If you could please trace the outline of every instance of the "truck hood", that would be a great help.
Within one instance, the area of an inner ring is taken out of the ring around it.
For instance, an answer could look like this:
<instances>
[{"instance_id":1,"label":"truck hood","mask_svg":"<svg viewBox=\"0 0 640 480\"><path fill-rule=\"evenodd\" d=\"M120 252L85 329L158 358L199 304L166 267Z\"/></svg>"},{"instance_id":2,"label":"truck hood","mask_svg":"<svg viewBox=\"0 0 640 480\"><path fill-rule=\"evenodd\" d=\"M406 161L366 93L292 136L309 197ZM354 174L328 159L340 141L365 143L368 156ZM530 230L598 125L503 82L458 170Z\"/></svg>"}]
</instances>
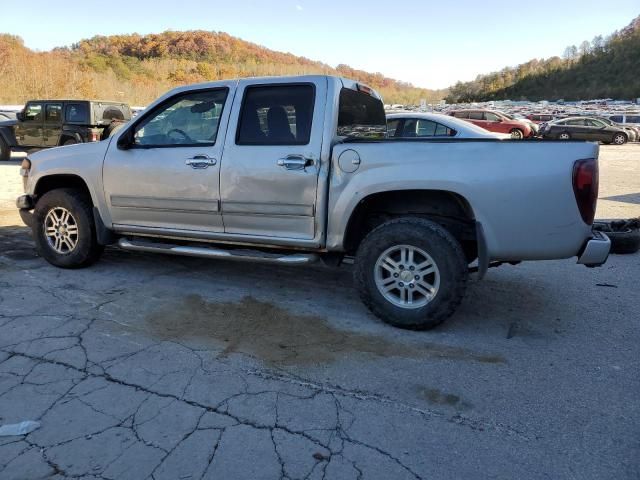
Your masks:
<instances>
[{"instance_id":1,"label":"truck hood","mask_svg":"<svg viewBox=\"0 0 640 480\"><path fill-rule=\"evenodd\" d=\"M11 127L17 125L18 121L16 120L3 120L1 121L0 122L0 127Z\"/></svg>"},{"instance_id":2,"label":"truck hood","mask_svg":"<svg viewBox=\"0 0 640 480\"><path fill-rule=\"evenodd\" d=\"M27 155L32 164L32 172L47 171L63 173L73 173L85 171L96 165L100 165L103 160L109 144L109 140L98 142L84 143L47 149Z\"/></svg>"}]
</instances>

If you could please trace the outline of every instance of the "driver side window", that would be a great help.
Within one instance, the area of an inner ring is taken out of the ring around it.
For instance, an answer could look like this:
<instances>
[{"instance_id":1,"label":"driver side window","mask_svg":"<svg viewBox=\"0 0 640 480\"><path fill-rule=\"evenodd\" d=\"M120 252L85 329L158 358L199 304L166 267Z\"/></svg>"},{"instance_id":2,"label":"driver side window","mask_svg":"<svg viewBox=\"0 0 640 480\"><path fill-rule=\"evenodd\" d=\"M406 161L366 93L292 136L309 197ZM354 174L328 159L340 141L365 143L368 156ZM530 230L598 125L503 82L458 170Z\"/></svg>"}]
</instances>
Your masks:
<instances>
[{"instance_id":1,"label":"driver side window","mask_svg":"<svg viewBox=\"0 0 640 480\"><path fill-rule=\"evenodd\" d=\"M134 134L134 145L149 148L153 147L210 146L215 145L220 120L228 91L227 89L217 89L190 92L170 98L158 107L135 127Z\"/></svg>"}]
</instances>

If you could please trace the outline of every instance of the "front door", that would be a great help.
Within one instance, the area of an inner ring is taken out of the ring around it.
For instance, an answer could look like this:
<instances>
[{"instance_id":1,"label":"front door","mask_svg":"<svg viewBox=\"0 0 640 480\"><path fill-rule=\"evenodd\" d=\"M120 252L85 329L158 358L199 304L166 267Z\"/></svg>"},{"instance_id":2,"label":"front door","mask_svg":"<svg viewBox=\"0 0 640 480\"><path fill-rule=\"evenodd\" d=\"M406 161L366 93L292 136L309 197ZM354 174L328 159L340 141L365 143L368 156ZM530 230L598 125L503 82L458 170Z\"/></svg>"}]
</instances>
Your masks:
<instances>
[{"instance_id":1,"label":"front door","mask_svg":"<svg viewBox=\"0 0 640 480\"><path fill-rule=\"evenodd\" d=\"M219 178L222 143L221 139L226 131L229 113L228 104L232 98L233 82L218 88L194 90L174 95L150 110L130 127L115 137L110 145L104 162L103 173L105 195L114 225L117 229L126 231L128 226L140 227L151 232L175 232L187 235L191 232L224 232L220 209ZM122 150L116 145L123 134L128 141L129 148Z\"/></svg>"},{"instance_id":2,"label":"front door","mask_svg":"<svg viewBox=\"0 0 640 480\"><path fill-rule=\"evenodd\" d=\"M43 131L43 142L44 146L52 147L58 145L62 129L62 103L47 103L45 106L45 115Z\"/></svg>"},{"instance_id":3,"label":"front door","mask_svg":"<svg viewBox=\"0 0 640 480\"><path fill-rule=\"evenodd\" d=\"M38 147L43 146L44 104L29 102L26 106L22 113L22 120L19 120L15 128L16 141L19 146Z\"/></svg>"},{"instance_id":4,"label":"front door","mask_svg":"<svg viewBox=\"0 0 640 480\"><path fill-rule=\"evenodd\" d=\"M480 126L492 132L509 133L509 128L504 125L501 118L497 115L491 112L484 112L485 124Z\"/></svg>"},{"instance_id":5,"label":"front door","mask_svg":"<svg viewBox=\"0 0 640 480\"><path fill-rule=\"evenodd\" d=\"M229 131L225 143L225 150L220 179L222 208L226 233L244 235L311 240L315 234L316 198L324 124L324 116L327 87L326 79L296 84L279 84L276 78L259 85L240 80L236 97L243 99L234 103Z\"/></svg>"}]
</instances>

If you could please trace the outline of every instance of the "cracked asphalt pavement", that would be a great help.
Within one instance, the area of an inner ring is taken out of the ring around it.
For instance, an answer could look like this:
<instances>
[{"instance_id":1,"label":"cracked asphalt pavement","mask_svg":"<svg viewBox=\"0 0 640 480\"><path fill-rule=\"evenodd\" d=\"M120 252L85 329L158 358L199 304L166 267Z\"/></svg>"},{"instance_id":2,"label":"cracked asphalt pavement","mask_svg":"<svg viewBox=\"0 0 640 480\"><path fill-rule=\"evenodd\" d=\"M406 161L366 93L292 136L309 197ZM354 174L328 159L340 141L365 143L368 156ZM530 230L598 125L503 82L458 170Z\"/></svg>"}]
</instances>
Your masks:
<instances>
[{"instance_id":1,"label":"cracked asphalt pavement","mask_svg":"<svg viewBox=\"0 0 640 480\"><path fill-rule=\"evenodd\" d=\"M89 269L72 271L53 268L35 254L29 232L20 222L13 203L20 190L17 161L0 164L0 425L35 419L42 426L26 436L0 437L0 479L367 479L637 479L640 475L640 289L640 255L612 256L604 268L586 269L571 260L529 263L492 269L483 282L472 281L462 306L452 319L433 332L409 332L387 327L366 311L352 286L350 268L291 268L140 254L108 248L100 262ZM602 189L598 217L640 216L640 144L602 148Z\"/></svg>"}]
</instances>

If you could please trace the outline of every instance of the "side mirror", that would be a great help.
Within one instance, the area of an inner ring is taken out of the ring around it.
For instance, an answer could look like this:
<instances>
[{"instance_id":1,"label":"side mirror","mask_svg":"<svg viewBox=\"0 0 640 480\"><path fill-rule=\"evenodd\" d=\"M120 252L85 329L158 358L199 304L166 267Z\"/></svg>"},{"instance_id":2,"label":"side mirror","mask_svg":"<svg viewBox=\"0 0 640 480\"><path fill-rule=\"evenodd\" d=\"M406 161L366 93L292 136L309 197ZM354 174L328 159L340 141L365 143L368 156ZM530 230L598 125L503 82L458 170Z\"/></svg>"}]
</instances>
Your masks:
<instances>
[{"instance_id":1,"label":"side mirror","mask_svg":"<svg viewBox=\"0 0 640 480\"><path fill-rule=\"evenodd\" d=\"M23 111L19 111L21 112L17 112L16 115L17 120L22 121L24 121L24 115Z\"/></svg>"},{"instance_id":2,"label":"side mirror","mask_svg":"<svg viewBox=\"0 0 640 480\"><path fill-rule=\"evenodd\" d=\"M133 129L128 129L118 138L117 143L117 148L121 150L127 150L131 148L134 144Z\"/></svg>"}]
</instances>

